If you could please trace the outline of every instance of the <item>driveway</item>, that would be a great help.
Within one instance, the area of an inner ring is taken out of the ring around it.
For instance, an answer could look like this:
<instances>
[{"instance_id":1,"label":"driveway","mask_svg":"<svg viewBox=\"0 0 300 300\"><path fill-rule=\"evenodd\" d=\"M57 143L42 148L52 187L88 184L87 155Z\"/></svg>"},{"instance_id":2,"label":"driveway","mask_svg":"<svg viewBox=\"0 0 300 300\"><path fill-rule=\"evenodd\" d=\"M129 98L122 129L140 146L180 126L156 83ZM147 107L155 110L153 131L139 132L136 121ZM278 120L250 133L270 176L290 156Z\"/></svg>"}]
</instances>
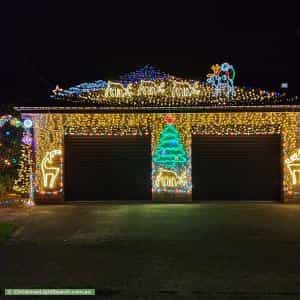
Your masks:
<instances>
[{"instance_id":1,"label":"driveway","mask_svg":"<svg viewBox=\"0 0 300 300\"><path fill-rule=\"evenodd\" d=\"M182 295L187 295L191 298L217 296L223 299L246 297L250 299L271 299L288 299L300 296L300 205L266 204L217 204L81 204L76 205L38 206L32 209L27 217L17 218L18 229L12 239L0 249L0 287L94 287L103 292L119 297L132 293L136 295L147 294L152 299L170 297L174 299Z\"/></svg>"}]
</instances>

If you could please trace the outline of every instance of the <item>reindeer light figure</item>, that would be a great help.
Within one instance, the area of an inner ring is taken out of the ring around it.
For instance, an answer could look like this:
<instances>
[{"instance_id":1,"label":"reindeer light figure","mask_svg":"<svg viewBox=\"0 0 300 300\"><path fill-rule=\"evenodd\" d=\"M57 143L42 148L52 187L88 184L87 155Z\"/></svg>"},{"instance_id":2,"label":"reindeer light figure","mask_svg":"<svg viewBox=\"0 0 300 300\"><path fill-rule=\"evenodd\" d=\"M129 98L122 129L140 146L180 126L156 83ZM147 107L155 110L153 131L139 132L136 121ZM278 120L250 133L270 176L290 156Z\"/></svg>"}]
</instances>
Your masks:
<instances>
[{"instance_id":1,"label":"reindeer light figure","mask_svg":"<svg viewBox=\"0 0 300 300\"><path fill-rule=\"evenodd\" d=\"M182 81L184 82L174 80L172 86L172 88L171 93L172 97L188 97L192 96L193 92L193 88L191 84L189 82L185 81Z\"/></svg>"},{"instance_id":2,"label":"reindeer light figure","mask_svg":"<svg viewBox=\"0 0 300 300\"><path fill-rule=\"evenodd\" d=\"M132 94L132 84L128 84L126 88L122 83L108 81L107 88L106 86L105 93L105 97L117 98L121 98L130 97Z\"/></svg>"},{"instance_id":3,"label":"reindeer light figure","mask_svg":"<svg viewBox=\"0 0 300 300\"><path fill-rule=\"evenodd\" d=\"M187 182L187 175L185 171L183 171L179 176L175 171L163 169L159 169L158 173L155 180L155 184L156 188L163 188L161 189L170 188L183 188L186 186Z\"/></svg>"},{"instance_id":4,"label":"reindeer light figure","mask_svg":"<svg viewBox=\"0 0 300 300\"><path fill-rule=\"evenodd\" d=\"M43 159L41 163L41 167L43 178L43 187L53 189L54 187L55 182L60 171L60 167L56 167L52 164L54 164L54 158L57 156L61 156L63 151L59 150L56 149L49 152L46 152L46 154Z\"/></svg>"},{"instance_id":5,"label":"reindeer light figure","mask_svg":"<svg viewBox=\"0 0 300 300\"><path fill-rule=\"evenodd\" d=\"M299 185L300 183L300 163L297 163L293 164L288 164L288 169L291 175L292 179L292 184L295 185Z\"/></svg>"},{"instance_id":6,"label":"reindeer light figure","mask_svg":"<svg viewBox=\"0 0 300 300\"><path fill-rule=\"evenodd\" d=\"M290 173L292 180L292 184L295 185L300 185L300 149L299 149L294 153L291 156L285 160L285 162Z\"/></svg>"},{"instance_id":7,"label":"reindeer light figure","mask_svg":"<svg viewBox=\"0 0 300 300\"><path fill-rule=\"evenodd\" d=\"M163 94L165 91L165 83L163 82L159 83L159 84L153 81L141 80L141 81L137 89L137 95L140 96L154 96Z\"/></svg>"}]
</instances>

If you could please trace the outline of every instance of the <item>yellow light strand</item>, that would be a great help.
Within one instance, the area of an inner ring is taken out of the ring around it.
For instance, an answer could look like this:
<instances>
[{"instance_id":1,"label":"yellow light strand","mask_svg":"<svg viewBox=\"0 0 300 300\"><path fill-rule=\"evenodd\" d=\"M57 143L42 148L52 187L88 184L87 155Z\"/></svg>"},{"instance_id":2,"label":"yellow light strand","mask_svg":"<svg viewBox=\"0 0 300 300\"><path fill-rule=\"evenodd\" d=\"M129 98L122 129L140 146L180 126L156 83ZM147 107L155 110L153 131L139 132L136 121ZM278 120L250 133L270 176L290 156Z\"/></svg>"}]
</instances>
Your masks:
<instances>
[{"instance_id":1,"label":"yellow light strand","mask_svg":"<svg viewBox=\"0 0 300 300\"><path fill-rule=\"evenodd\" d=\"M118 113L114 114L110 113L103 114L83 113L59 113L53 114L48 113L32 115L35 126L35 138L37 146L36 153L36 188L42 191L43 184L41 170L41 163L45 155L49 149L63 149L64 138L64 134L78 135L151 135L151 151L155 149L162 129L165 125L165 118L166 114L156 113ZM214 135L239 135L262 134L276 134L281 135L282 161L285 161L296 148L296 138L297 130L296 113L290 112L232 112L228 113L174 113L176 127L181 134L183 144L187 150L187 154L191 157L191 142L193 134ZM293 184L287 165L283 165L283 181L282 185L285 194L291 192ZM190 181L191 164L189 164L187 173L188 181ZM61 178L60 183L57 188L59 191L63 186L63 178ZM155 174L151 180L155 185Z\"/></svg>"}]
</instances>

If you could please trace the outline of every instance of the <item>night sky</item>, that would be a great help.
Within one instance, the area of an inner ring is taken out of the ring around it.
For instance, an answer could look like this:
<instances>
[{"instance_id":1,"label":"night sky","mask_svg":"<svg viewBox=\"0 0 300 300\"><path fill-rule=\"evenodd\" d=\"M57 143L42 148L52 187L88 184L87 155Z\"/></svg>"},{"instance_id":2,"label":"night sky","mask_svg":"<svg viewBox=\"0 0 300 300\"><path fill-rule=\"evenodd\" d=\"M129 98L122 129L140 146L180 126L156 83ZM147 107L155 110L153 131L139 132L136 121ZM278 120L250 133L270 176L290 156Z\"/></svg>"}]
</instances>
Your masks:
<instances>
[{"instance_id":1,"label":"night sky","mask_svg":"<svg viewBox=\"0 0 300 300\"><path fill-rule=\"evenodd\" d=\"M297 5L291 6L287 0L270 6L259 3L241 1L240 8L223 1L219 4L213 1L206 4L199 1L199 7L181 1L180 5L173 2L165 6L161 3L141 1L137 4L130 6L125 2L114 1L104 5L101 1L81 1L77 4L73 1L38 1L6 1L1 8L1 37L0 98L1 102L42 104L56 84L64 88L84 82L102 79L113 79L124 73L130 72L146 64L150 64L165 72L185 78L204 80L212 64L227 61L235 66L237 73L236 84L262 88L280 90L280 82L289 82L288 94L300 95L299 75L300 31Z\"/></svg>"}]
</instances>

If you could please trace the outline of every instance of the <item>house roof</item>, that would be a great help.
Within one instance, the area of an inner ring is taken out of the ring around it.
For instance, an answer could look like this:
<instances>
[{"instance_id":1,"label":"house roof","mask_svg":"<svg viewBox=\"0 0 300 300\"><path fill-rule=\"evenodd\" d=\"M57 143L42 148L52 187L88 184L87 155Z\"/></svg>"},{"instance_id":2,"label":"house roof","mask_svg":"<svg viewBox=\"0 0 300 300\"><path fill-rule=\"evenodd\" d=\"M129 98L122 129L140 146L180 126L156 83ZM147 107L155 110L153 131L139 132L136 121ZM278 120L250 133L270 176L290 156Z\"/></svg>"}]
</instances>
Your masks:
<instances>
[{"instance_id":1,"label":"house roof","mask_svg":"<svg viewBox=\"0 0 300 300\"><path fill-rule=\"evenodd\" d=\"M18 111L26 111L30 110L41 111L75 111L73 110L84 111L88 110L100 112L116 111L162 111L166 110L173 111L248 110L298 110L298 106L300 102L299 98L289 96L285 93L272 91L267 91L263 89L235 86L233 80L230 80L229 72L220 73L216 78L214 73L207 75L212 80L191 80L179 78L160 71L152 66L147 65L135 71L121 76L115 80L111 81L99 80L89 83L87 82L64 89L56 88L50 98L47 102L47 106L31 107L18 107ZM217 66L221 70L219 65L214 65L211 70L215 71L214 67Z\"/></svg>"}]
</instances>

